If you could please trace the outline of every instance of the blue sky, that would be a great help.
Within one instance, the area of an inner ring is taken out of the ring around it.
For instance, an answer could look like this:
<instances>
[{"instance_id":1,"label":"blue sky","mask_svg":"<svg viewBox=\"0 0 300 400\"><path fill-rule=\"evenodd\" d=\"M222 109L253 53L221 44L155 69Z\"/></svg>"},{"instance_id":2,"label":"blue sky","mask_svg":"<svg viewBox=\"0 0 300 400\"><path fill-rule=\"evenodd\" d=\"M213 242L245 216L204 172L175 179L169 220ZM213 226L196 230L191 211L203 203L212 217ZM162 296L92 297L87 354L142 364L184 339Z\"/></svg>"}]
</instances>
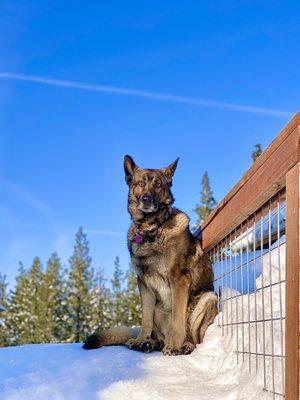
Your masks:
<instances>
[{"instance_id":1,"label":"blue sky","mask_svg":"<svg viewBox=\"0 0 300 400\"><path fill-rule=\"evenodd\" d=\"M260 142L265 148L299 107L299 75L300 7L298 2L268 1L227 1L199 2L193 1L109 2L68 2L3 0L0 5L0 270L13 283L20 259L28 267L34 256L39 255L44 263L54 249L59 253L65 264L72 251L74 233L80 224L87 232L95 267L102 266L110 278L114 257L118 254L125 269L129 261L125 239L129 221L126 207L127 189L124 181L122 164L124 154L131 154L142 167L163 167L180 155L180 161L174 184L175 203L195 220L192 210L199 197L201 178L204 171L208 170L215 196L219 201L251 164L250 153L255 143Z\"/></svg>"}]
</instances>

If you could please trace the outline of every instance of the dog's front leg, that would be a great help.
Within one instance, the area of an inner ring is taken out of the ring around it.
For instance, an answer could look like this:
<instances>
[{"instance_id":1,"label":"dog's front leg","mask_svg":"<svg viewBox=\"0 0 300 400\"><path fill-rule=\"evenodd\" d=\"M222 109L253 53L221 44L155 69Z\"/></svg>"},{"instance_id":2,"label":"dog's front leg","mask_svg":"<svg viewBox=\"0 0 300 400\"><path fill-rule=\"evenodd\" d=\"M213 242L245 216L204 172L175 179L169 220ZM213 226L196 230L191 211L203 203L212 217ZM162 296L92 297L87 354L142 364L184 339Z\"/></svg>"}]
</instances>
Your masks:
<instances>
[{"instance_id":1,"label":"dog's front leg","mask_svg":"<svg viewBox=\"0 0 300 400\"><path fill-rule=\"evenodd\" d=\"M133 350L138 350L144 352L150 352L155 350L159 348L159 343L155 340L150 338L153 330L154 313L155 304L156 300L154 294L146 287L142 281L138 277L138 285L141 297L142 313L142 323L141 330L137 338L128 340L126 344L127 347Z\"/></svg>"},{"instance_id":2,"label":"dog's front leg","mask_svg":"<svg viewBox=\"0 0 300 400\"><path fill-rule=\"evenodd\" d=\"M141 331L139 337L141 339L149 339L151 336L153 328L154 315L154 311L156 299L152 291L151 292L144 283L138 278L138 285L141 297L142 315L142 324Z\"/></svg>"},{"instance_id":3,"label":"dog's front leg","mask_svg":"<svg viewBox=\"0 0 300 400\"><path fill-rule=\"evenodd\" d=\"M176 264L171 272L170 281L172 300L172 310L170 332L168 340L163 350L164 355L174 355L190 353L195 348L189 343L185 342L187 326L187 311L189 294L189 290L191 282L191 277L182 264Z\"/></svg>"}]
</instances>

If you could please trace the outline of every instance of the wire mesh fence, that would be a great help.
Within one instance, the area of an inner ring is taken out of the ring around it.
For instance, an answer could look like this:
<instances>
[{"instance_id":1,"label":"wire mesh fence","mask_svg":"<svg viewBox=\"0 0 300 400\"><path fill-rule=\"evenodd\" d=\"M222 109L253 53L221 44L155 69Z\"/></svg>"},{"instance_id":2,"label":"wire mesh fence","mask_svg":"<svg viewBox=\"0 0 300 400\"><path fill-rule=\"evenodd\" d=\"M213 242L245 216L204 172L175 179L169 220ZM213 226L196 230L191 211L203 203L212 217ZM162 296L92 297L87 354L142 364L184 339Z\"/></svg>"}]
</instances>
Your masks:
<instances>
[{"instance_id":1,"label":"wire mesh fence","mask_svg":"<svg viewBox=\"0 0 300 400\"><path fill-rule=\"evenodd\" d=\"M285 366L285 275L286 211L285 190L279 192L210 250L210 254L214 268L215 279L214 283L215 289L219 296L218 305L219 310L218 322L222 329L223 333L234 337L236 344L237 361L246 363L250 372L258 372L264 389L272 393L274 399L284 398Z\"/></svg>"}]
</instances>

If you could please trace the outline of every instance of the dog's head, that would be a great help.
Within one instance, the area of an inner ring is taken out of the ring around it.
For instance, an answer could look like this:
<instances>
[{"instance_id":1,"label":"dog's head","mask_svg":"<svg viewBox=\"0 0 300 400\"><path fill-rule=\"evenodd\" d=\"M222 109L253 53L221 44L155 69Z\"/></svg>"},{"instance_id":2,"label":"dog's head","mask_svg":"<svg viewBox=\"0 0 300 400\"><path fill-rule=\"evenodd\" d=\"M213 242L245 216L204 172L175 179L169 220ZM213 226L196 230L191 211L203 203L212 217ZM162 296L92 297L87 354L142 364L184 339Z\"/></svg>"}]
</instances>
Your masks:
<instances>
[{"instance_id":1,"label":"dog's head","mask_svg":"<svg viewBox=\"0 0 300 400\"><path fill-rule=\"evenodd\" d=\"M124 161L125 179L129 187L129 203L133 206L128 208L131 214L135 211L145 216L151 213L153 214L165 207L171 205L174 201L171 191L172 179L179 159L177 158L172 164L165 168L159 169L143 169L137 166L131 156L126 155Z\"/></svg>"}]
</instances>

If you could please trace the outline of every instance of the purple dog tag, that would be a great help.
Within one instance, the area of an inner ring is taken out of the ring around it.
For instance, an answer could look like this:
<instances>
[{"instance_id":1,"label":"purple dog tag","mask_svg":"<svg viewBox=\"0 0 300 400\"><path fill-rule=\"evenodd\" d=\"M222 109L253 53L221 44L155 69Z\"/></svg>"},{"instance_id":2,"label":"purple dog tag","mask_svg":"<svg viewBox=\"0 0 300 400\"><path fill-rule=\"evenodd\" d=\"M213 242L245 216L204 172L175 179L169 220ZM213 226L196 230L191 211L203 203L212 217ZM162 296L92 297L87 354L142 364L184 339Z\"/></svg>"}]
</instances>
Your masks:
<instances>
[{"instance_id":1,"label":"purple dog tag","mask_svg":"<svg viewBox=\"0 0 300 400\"><path fill-rule=\"evenodd\" d=\"M137 244L141 244L143 241L143 236L141 234L137 234L135 237L135 241Z\"/></svg>"}]
</instances>

